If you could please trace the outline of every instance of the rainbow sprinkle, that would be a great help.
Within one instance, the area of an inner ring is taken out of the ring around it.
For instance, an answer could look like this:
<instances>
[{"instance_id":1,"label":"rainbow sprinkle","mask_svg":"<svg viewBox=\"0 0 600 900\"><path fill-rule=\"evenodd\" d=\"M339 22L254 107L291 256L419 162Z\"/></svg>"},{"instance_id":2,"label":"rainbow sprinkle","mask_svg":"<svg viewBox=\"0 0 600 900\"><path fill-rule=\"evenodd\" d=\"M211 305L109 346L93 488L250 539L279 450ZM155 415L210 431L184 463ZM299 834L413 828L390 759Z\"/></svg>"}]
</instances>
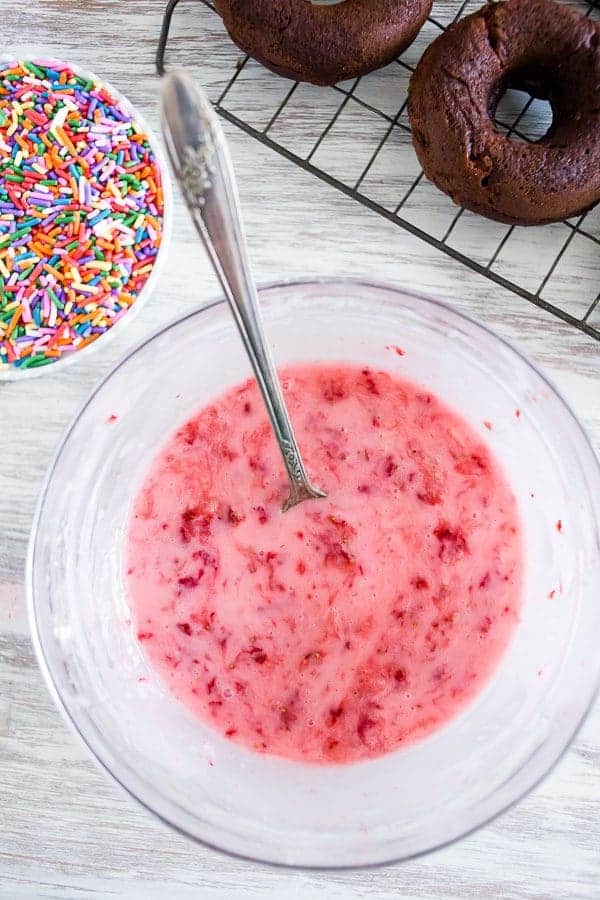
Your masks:
<instances>
[{"instance_id":1,"label":"rainbow sprinkle","mask_svg":"<svg viewBox=\"0 0 600 900\"><path fill-rule=\"evenodd\" d=\"M159 167L146 135L121 102L99 83L77 74L67 64L51 60L19 61L0 71L0 372L11 367L26 369L47 365L94 342L128 312L150 274L162 240L163 198Z\"/></svg>"}]
</instances>

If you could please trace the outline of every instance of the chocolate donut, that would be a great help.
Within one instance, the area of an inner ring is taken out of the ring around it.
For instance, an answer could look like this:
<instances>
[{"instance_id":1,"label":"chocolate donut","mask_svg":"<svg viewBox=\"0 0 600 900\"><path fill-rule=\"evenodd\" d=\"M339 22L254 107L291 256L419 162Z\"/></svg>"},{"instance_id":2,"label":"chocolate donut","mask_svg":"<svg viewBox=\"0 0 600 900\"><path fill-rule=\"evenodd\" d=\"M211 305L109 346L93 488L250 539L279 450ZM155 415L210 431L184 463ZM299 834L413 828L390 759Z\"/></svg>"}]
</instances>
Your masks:
<instances>
[{"instance_id":1,"label":"chocolate donut","mask_svg":"<svg viewBox=\"0 0 600 900\"><path fill-rule=\"evenodd\" d=\"M432 0L344 0L340 4L316 5L307 0L215 0L215 6L232 38L244 51L275 72L293 79L323 85L329 85L365 74L390 62L410 45L418 33L431 9Z\"/></svg>"},{"instance_id":2,"label":"chocolate donut","mask_svg":"<svg viewBox=\"0 0 600 900\"><path fill-rule=\"evenodd\" d=\"M412 77L409 90L409 112L416 153L427 177L458 204L500 222L529 225L549 223L582 213L600 201L600 25L553 0L509 0L484 7L454 24L426 50ZM542 139L531 143L518 143L499 131L493 119L498 101L508 87L525 90L534 97L549 100L553 115L552 127Z\"/></svg>"}]
</instances>

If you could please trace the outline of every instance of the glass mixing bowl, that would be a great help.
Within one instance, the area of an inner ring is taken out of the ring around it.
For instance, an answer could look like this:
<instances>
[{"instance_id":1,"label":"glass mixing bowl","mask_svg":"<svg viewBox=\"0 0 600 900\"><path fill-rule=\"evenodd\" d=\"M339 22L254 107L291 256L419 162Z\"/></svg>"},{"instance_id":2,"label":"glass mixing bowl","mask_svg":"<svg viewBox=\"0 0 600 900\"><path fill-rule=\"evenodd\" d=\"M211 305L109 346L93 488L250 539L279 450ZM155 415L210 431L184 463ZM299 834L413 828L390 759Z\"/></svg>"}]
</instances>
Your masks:
<instances>
[{"instance_id":1,"label":"glass mixing bowl","mask_svg":"<svg viewBox=\"0 0 600 900\"><path fill-rule=\"evenodd\" d=\"M420 743L377 759L341 766L306 765L254 753L219 736L175 700L150 669L133 634L122 578L124 533L131 500L153 456L169 434L197 408L249 375L249 366L226 304L221 301L187 315L133 350L96 389L69 427L46 478L33 527L27 574L31 627L40 662L55 700L100 763L143 805L188 836L237 855L274 863L318 867L358 866L396 860L436 848L483 824L522 796L553 766L575 733L592 702L600 677L600 551L600 469L583 430L558 392L519 353L486 329L436 301L381 285L332 280L274 285L260 291L266 329L278 363L347 360L384 368L421 383L466 416L500 459L518 497L525 535L527 567L522 618L510 647L491 681L477 699L448 725ZM399 343L405 356L385 349Z\"/></svg>"}]
</instances>

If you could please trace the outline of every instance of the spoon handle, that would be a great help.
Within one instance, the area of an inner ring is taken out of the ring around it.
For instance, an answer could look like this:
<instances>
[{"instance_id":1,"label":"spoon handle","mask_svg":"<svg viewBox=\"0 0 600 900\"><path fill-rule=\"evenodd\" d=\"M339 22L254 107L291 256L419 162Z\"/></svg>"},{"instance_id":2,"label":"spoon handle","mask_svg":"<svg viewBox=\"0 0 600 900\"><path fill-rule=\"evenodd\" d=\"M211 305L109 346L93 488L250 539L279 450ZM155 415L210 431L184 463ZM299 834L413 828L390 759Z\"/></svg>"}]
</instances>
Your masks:
<instances>
[{"instance_id":1,"label":"spoon handle","mask_svg":"<svg viewBox=\"0 0 600 900\"><path fill-rule=\"evenodd\" d=\"M305 499L323 497L324 493L310 484L292 428L279 380L262 327L258 299L248 260L234 173L223 131L211 104L186 73L176 70L163 77L162 106L163 128L171 161L195 226L204 243L210 259L229 303L263 397L290 481L290 495L284 506L284 511Z\"/></svg>"}]
</instances>

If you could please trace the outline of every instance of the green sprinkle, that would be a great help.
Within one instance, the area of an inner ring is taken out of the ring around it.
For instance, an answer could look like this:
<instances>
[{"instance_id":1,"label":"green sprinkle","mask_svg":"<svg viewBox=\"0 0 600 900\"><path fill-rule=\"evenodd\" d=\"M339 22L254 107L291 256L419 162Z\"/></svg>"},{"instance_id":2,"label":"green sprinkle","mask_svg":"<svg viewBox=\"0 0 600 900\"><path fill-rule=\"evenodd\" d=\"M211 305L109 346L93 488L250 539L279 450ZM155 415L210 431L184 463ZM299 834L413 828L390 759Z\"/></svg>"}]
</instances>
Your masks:
<instances>
[{"instance_id":1,"label":"green sprinkle","mask_svg":"<svg viewBox=\"0 0 600 900\"><path fill-rule=\"evenodd\" d=\"M64 305L57 296L52 288L48 286L46 289L49 296L50 296L51 300L56 307L61 310L64 309Z\"/></svg>"},{"instance_id":2,"label":"green sprinkle","mask_svg":"<svg viewBox=\"0 0 600 900\"><path fill-rule=\"evenodd\" d=\"M23 61L22 66L33 74L34 74L39 78L43 80L47 78L47 72L30 61Z\"/></svg>"},{"instance_id":3,"label":"green sprinkle","mask_svg":"<svg viewBox=\"0 0 600 900\"><path fill-rule=\"evenodd\" d=\"M30 230L28 226L17 230L9 234L4 235L0 239L0 244L3 246L8 243L9 244L23 236L29 233Z\"/></svg>"},{"instance_id":4,"label":"green sprinkle","mask_svg":"<svg viewBox=\"0 0 600 900\"><path fill-rule=\"evenodd\" d=\"M18 277L17 281L22 281L28 277L31 273L35 267L35 265L31 265L31 266L21 271L21 272Z\"/></svg>"},{"instance_id":5,"label":"green sprinkle","mask_svg":"<svg viewBox=\"0 0 600 900\"><path fill-rule=\"evenodd\" d=\"M55 362L55 359L39 355L27 358L22 364L21 367L24 368L34 368L47 365Z\"/></svg>"}]
</instances>

